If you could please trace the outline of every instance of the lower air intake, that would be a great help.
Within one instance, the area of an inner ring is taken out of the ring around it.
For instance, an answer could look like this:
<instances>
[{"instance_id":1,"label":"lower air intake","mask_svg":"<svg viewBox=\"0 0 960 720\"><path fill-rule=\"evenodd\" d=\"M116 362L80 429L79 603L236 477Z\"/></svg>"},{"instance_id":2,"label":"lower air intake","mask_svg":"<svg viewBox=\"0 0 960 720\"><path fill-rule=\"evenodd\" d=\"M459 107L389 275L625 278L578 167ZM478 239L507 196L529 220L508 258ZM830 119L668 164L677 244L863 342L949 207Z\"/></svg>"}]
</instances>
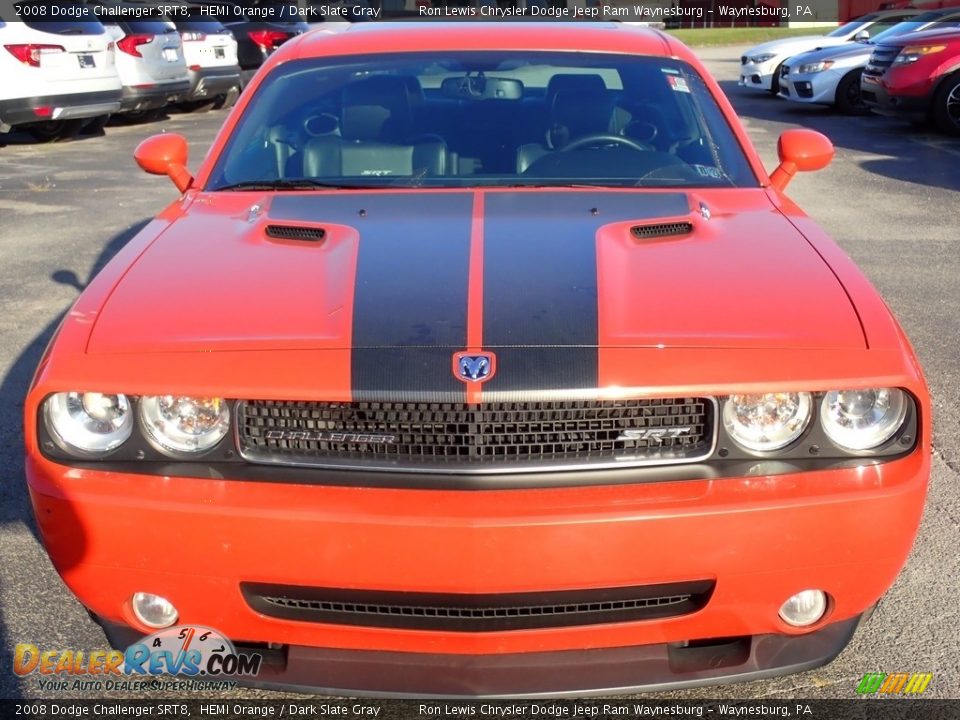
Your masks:
<instances>
[{"instance_id":1,"label":"lower air intake","mask_svg":"<svg viewBox=\"0 0 960 720\"><path fill-rule=\"evenodd\" d=\"M714 581L700 581L627 587L533 593L468 595L356 590L241 583L241 590L250 607L261 614L278 618L330 624L387 628L469 632L485 632L577 626L656 619L685 615L704 608L714 590Z\"/></svg>"}]
</instances>

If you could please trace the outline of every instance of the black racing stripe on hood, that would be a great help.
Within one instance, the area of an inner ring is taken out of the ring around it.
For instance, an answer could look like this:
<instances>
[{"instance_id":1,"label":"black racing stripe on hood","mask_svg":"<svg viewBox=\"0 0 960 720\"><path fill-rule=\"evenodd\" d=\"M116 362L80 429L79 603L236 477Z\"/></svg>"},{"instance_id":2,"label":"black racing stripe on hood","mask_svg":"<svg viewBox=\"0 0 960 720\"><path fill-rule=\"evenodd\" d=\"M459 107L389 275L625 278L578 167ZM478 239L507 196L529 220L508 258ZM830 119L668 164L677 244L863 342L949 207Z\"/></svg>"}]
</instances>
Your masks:
<instances>
[{"instance_id":1,"label":"black racing stripe on hood","mask_svg":"<svg viewBox=\"0 0 960 720\"><path fill-rule=\"evenodd\" d=\"M413 397L461 403L465 397L464 385L452 373L452 354L466 345L467 287L473 193L398 193L346 193L335 196L277 196L270 209L270 219L299 219L342 224L356 228L360 238L354 291L351 368L351 391L355 400L381 400Z\"/></svg>"},{"instance_id":2,"label":"black racing stripe on hood","mask_svg":"<svg viewBox=\"0 0 960 720\"><path fill-rule=\"evenodd\" d=\"M596 233L602 225L630 220L640 221L689 214L688 198L682 193L586 192L565 192L488 193L485 202L484 227L484 274L483 345L497 353L497 373L484 387L484 392L505 392L596 388L598 384L598 307Z\"/></svg>"}]
</instances>

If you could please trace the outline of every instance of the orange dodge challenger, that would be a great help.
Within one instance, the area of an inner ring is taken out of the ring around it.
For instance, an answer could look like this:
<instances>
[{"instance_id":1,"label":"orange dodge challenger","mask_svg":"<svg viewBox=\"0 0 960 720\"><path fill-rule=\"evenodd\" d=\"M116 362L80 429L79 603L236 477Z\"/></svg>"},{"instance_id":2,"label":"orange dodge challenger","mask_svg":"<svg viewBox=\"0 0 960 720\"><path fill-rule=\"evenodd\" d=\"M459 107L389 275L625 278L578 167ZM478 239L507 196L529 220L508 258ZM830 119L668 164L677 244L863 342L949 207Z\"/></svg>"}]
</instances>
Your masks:
<instances>
[{"instance_id":1,"label":"orange dodge challenger","mask_svg":"<svg viewBox=\"0 0 960 720\"><path fill-rule=\"evenodd\" d=\"M360 24L338 34L308 33L286 44L259 70L194 176L187 168L187 142L173 133L147 139L135 154L145 171L168 175L182 194L124 248L76 301L42 360L25 406L27 479L38 524L53 564L118 648L175 623L205 625L270 658L252 682L260 685L413 696L540 696L686 687L767 677L822 666L840 652L903 567L919 524L931 466L930 399L913 350L886 305L853 263L782 191L796 172L824 168L834 152L827 138L807 130L788 130L779 140L780 165L768 176L724 94L688 49L662 32L612 24Z\"/></svg>"}]
</instances>

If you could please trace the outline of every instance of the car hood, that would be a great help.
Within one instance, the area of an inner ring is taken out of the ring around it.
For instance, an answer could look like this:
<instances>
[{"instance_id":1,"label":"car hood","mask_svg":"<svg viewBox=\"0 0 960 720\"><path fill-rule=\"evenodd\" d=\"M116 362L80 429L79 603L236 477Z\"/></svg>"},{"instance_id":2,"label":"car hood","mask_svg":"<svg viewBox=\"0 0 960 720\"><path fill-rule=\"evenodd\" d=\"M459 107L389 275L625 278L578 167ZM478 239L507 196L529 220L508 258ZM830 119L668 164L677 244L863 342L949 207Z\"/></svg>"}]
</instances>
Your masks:
<instances>
[{"instance_id":1,"label":"car hood","mask_svg":"<svg viewBox=\"0 0 960 720\"><path fill-rule=\"evenodd\" d=\"M96 319L86 350L90 353L153 353L195 351L371 348L576 347L864 348L864 337L855 311L834 273L795 227L776 209L763 189L728 189L695 194L671 191L431 191L203 194L146 249L120 280ZM321 228L323 239L306 237Z\"/></svg>"},{"instance_id":2,"label":"car hood","mask_svg":"<svg viewBox=\"0 0 960 720\"><path fill-rule=\"evenodd\" d=\"M845 60L862 59L865 64L876 46L863 43L851 42L841 46L823 48L819 47L810 51L791 56L788 63L792 68L809 63L830 60L838 61Z\"/></svg>"},{"instance_id":3,"label":"car hood","mask_svg":"<svg viewBox=\"0 0 960 720\"><path fill-rule=\"evenodd\" d=\"M774 40L755 46L743 54L748 57L769 53L779 56L791 56L818 48L831 47L845 44L849 41L842 38L812 35L813 36L803 36Z\"/></svg>"}]
</instances>

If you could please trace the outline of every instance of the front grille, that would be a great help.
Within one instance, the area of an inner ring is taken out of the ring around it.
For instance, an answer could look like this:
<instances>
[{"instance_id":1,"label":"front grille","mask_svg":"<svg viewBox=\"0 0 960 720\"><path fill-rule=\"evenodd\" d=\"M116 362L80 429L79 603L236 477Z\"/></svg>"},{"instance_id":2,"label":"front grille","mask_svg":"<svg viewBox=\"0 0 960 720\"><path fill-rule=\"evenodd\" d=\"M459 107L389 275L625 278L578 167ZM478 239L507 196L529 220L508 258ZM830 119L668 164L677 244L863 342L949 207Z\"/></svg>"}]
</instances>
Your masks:
<instances>
[{"instance_id":1,"label":"front grille","mask_svg":"<svg viewBox=\"0 0 960 720\"><path fill-rule=\"evenodd\" d=\"M881 76L892 65L895 58L899 53L901 48L897 46L878 46L874 50L863 72L866 75L877 77Z\"/></svg>"},{"instance_id":2,"label":"front grille","mask_svg":"<svg viewBox=\"0 0 960 720\"><path fill-rule=\"evenodd\" d=\"M631 232L636 239L651 239L660 237L679 236L690 234L693 230L693 224L690 222L682 221L680 222L651 224L647 225L639 225L631 228Z\"/></svg>"},{"instance_id":3,"label":"front grille","mask_svg":"<svg viewBox=\"0 0 960 720\"><path fill-rule=\"evenodd\" d=\"M689 462L705 458L712 449L717 404L710 398L670 398L605 401L500 402L480 404L432 403L246 401L238 403L237 432L241 453L248 461L324 467L360 466L373 469L402 470L493 472L550 470L590 464L614 466Z\"/></svg>"},{"instance_id":4,"label":"front grille","mask_svg":"<svg viewBox=\"0 0 960 720\"><path fill-rule=\"evenodd\" d=\"M629 587L531 593L470 595L318 588L249 583L241 583L241 590L249 606L261 614L276 618L343 625L404 629L473 632L482 632L576 626L655 619L689 614L705 607L713 590L715 582L705 580L688 582Z\"/></svg>"},{"instance_id":5,"label":"front grille","mask_svg":"<svg viewBox=\"0 0 960 720\"><path fill-rule=\"evenodd\" d=\"M746 65L747 64L749 60L748 56L741 56L741 63L742 65Z\"/></svg>"},{"instance_id":6,"label":"front grille","mask_svg":"<svg viewBox=\"0 0 960 720\"><path fill-rule=\"evenodd\" d=\"M781 77L785 77L789 75L790 73L790 67L786 65L782 65L780 73Z\"/></svg>"}]
</instances>

